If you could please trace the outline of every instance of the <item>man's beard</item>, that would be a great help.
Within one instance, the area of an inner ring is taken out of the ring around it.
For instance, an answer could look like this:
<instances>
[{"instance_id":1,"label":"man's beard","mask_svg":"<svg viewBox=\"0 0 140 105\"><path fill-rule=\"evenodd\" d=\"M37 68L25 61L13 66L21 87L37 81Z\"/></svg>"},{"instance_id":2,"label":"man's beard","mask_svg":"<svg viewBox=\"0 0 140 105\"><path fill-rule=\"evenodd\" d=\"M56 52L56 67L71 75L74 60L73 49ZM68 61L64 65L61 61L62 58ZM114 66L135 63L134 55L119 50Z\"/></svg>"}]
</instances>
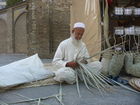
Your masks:
<instances>
[{"instance_id":1,"label":"man's beard","mask_svg":"<svg viewBox=\"0 0 140 105\"><path fill-rule=\"evenodd\" d=\"M81 45L82 40L81 39L79 40L76 39L74 34L75 33L71 34L71 36L73 43L77 46Z\"/></svg>"}]
</instances>

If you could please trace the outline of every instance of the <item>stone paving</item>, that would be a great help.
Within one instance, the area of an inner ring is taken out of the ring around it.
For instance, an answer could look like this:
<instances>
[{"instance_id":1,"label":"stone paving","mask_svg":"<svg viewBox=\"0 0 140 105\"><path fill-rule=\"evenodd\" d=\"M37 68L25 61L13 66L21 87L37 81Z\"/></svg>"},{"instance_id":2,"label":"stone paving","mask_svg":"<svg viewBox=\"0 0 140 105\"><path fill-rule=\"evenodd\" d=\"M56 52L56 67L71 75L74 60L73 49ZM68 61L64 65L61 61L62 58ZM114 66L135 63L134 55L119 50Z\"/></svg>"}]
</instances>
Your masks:
<instances>
[{"instance_id":1,"label":"stone paving","mask_svg":"<svg viewBox=\"0 0 140 105\"><path fill-rule=\"evenodd\" d=\"M74 85L62 85L62 91L64 95L63 97L63 101L64 105L140 105L140 94L135 93L121 88L120 87L116 87L117 89L113 91L106 94L101 95L100 92L95 89L93 89L93 93L89 92L84 85L85 84L80 83L80 87L81 97L78 96L76 87L75 83ZM35 99L35 98L51 96L51 95L58 94L59 92L59 85L53 85L49 86L46 86L33 88L29 88L14 90L7 91L3 93L0 93L0 102L8 103L12 103L14 104L7 104L10 105L37 105L37 101L35 104L30 102L22 103L15 103L16 102L24 100L27 100L27 97L31 99ZM12 62L18 60L25 58L27 56L23 54L1 54L0 57L0 64L1 66ZM57 98L50 98L46 100L44 100L40 101L44 103L39 105L62 105L55 99ZM45 62L49 62L52 60L50 59L45 59L41 60L45 63ZM5 104L0 104L1 105L7 105ZM25 95L26 97L26 98L24 97Z\"/></svg>"}]
</instances>

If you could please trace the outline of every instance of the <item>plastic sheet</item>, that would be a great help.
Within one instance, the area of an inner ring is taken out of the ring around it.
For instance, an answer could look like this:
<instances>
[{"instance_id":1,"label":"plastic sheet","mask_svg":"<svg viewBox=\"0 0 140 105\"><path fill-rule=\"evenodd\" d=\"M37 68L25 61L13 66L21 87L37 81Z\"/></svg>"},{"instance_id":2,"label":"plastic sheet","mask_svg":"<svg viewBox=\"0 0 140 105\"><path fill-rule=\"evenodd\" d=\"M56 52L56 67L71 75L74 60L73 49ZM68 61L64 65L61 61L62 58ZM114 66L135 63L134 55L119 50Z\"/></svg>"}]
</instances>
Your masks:
<instances>
[{"instance_id":1,"label":"plastic sheet","mask_svg":"<svg viewBox=\"0 0 140 105\"><path fill-rule=\"evenodd\" d=\"M45 69L42 62L41 61L37 54L34 55L25 59L20 60L9 64L4 66L0 67L0 87L10 87L24 83L26 83L39 80L47 78L54 76L54 73L50 71Z\"/></svg>"}]
</instances>

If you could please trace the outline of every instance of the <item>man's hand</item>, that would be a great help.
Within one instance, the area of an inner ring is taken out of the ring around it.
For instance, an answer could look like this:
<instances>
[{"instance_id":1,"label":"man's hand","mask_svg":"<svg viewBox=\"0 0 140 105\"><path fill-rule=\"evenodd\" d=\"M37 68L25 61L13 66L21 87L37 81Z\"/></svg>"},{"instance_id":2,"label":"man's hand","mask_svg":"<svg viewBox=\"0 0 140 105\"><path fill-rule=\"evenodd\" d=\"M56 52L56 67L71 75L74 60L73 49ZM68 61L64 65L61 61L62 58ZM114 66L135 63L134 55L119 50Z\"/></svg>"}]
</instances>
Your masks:
<instances>
[{"instance_id":1,"label":"man's hand","mask_svg":"<svg viewBox=\"0 0 140 105\"><path fill-rule=\"evenodd\" d=\"M66 68L67 67L75 68L79 66L77 62L71 61L73 62L69 62L66 64Z\"/></svg>"}]
</instances>

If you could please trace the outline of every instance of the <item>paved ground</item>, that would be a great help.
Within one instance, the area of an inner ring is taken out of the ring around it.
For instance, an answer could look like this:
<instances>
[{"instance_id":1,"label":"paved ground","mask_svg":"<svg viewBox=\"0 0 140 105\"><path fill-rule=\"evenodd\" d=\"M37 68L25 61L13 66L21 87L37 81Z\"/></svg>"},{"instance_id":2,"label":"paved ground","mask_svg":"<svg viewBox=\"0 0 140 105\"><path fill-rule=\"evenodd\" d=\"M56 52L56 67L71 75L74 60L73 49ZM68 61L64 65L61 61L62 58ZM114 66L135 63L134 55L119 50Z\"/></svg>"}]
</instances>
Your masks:
<instances>
[{"instance_id":1,"label":"paved ground","mask_svg":"<svg viewBox=\"0 0 140 105\"><path fill-rule=\"evenodd\" d=\"M76 86L74 85L62 85L62 91L64 95L63 99L63 103L66 105L140 105L140 94L134 93L126 90L119 87L114 91L107 94L104 94L102 97L101 95L98 91L94 89L93 92L94 93L89 92L81 82L80 86L81 98L79 97L77 93ZM32 88L21 89L17 90L13 90L2 93L0 93L0 103L12 103L14 104L7 104L10 105L37 105L37 103L35 104L30 102L22 103L14 103L20 101L28 99L27 98L27 97L31 99L35 99L35 98L51 96L51 95L58 94L59 90L59 85L53 85L51 86L47 86ZM10 55L1 54L0 57L0 64L1 66L26 57L26 55L22 54L8 54ZM57 98L49 98L49 99L41 101L41 102L46 103L43 105L62 105L55 99ZM52 60L44 59L43 62L49 62ZM6 104L0 104L1 105L8 105ZM44 104L39 104L42 105ZM26 95L26 99L25 97Z\"/></svg>"}]
</instances>

